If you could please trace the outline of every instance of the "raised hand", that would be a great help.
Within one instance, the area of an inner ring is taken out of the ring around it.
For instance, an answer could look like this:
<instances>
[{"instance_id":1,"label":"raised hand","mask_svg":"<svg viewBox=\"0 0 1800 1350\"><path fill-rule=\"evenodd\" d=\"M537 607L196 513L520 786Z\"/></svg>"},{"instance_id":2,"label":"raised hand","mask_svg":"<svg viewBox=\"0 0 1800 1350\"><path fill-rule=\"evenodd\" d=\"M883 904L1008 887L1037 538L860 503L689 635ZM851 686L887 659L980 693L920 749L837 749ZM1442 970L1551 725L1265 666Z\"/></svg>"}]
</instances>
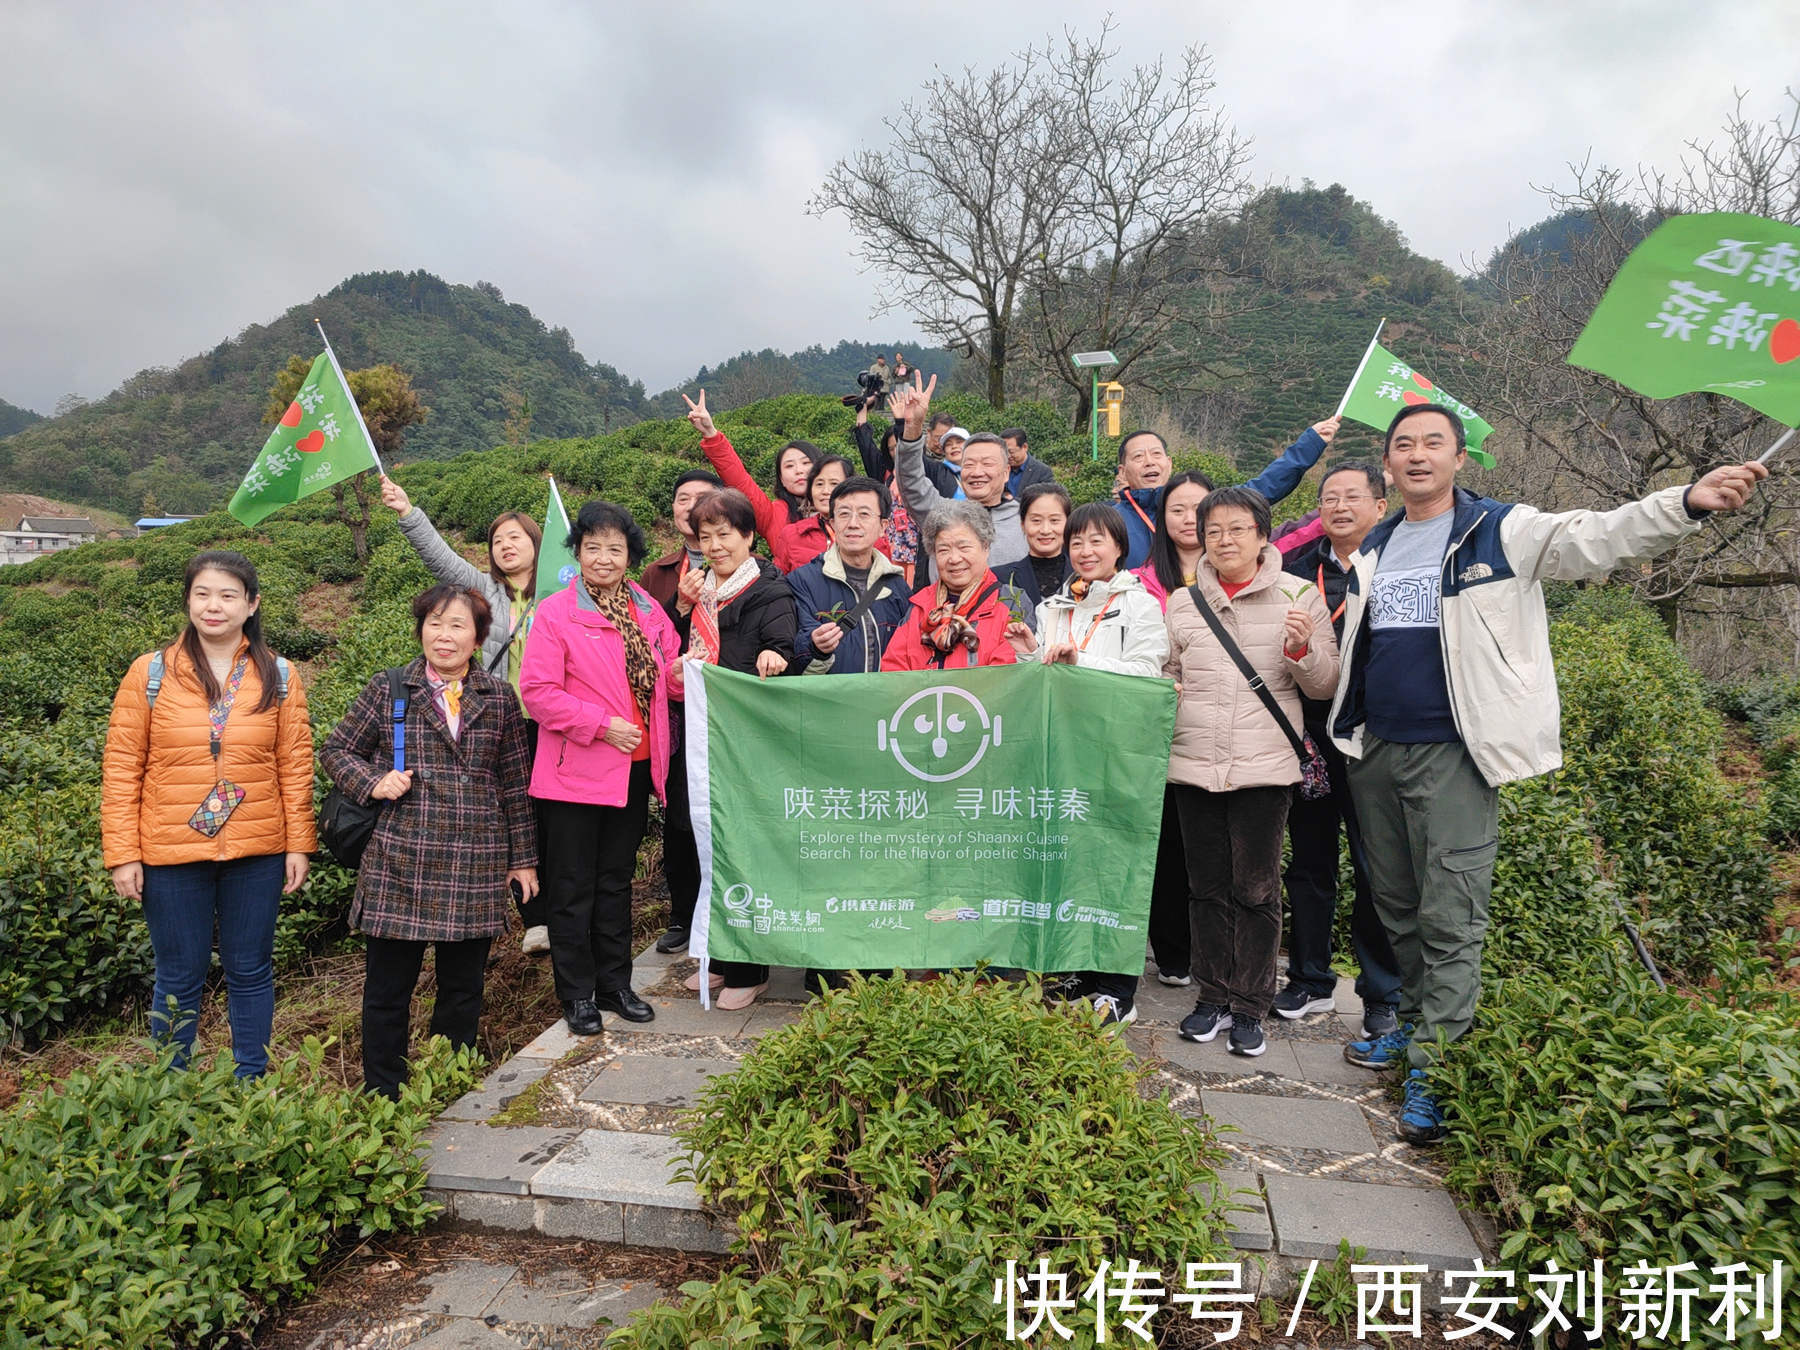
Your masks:
<instances>
[{"instance_id":1,"label":"raised hand","mask_svg":"<svg viewBox=\"0 0 1800 1350\"><path fill-rule=\"evenodd\" d=\"M403 488L383 473L380 477L380 495L384 504L401 516L407 515L411 508L410 500Z\"/></svg>"},{"instance_id":2,"label":"raised hand","mask_svg":"<svg viewBox=\"0 0 1800 1350\"><path fill-rule=\"evenodd\" d=\"M688 419L703 439L710 438L718 432L707 406L705 391L701 388L697 402L682 394L689 410L687 414Z\"/></svg>"},{"instance_id":3,"label":"raised hand","mask_svg":"<svg viewBox=\"0 0 1800 1350\"><path fill-rule=\"evenodd\" d=\"M678 585L677 607L679 613L689 613L698 602L702 593L707 572L705 568L691 568L681 576Z\"/></svg>"},{"instance_id":4,"label":"raised hand","mask_svg":"<svg viewBox=\"0 0 1800 1350\"><path fill-rule=\"evenodd\" d=\"M933 374L928 384L924 382L922 372L915 371L912 385L900 384L889 397L889 411L896 421L905 423L904 439L917 440L922 435L937 377Z\"/></svg>"},{"instance_id":5,"label":"raised hand","mask_svg":"<svg viewBox=\"0 0 1800 1350\"><path fill-rule=\"evenodd\" d=\"M1687 504L1697 510L1730 512L1741 509L1749 500L1758 481L1769 476L1767 464L1753 461L1738 465L1727 465L1713 470L1692 485L1687 493Z\"/></svg>"},{"instance_id":6,"label":"raised hand","mask_svg":"<svg viewBox=\"0 0 1800 1350\"><path fill-rule=\"evenodd\" d=\"M1341 424L1341 415L1335 415L1329 418L1314 424L1311 429L1329 446Z\"/></svg>"},{"instance_id":7,"label":"raised hand","mask_svg":"<svg viewBox=\"0 0 1800 1350\"><path fill-rule=\"evenodd\" d=\"M1292 608L1287 611L1284 623L1285 640L1284 651L1292 659L1298 659L1308 648L1313 630L1313 619L1308 611L1298 608Z\"/></svg>"}]
</instances>

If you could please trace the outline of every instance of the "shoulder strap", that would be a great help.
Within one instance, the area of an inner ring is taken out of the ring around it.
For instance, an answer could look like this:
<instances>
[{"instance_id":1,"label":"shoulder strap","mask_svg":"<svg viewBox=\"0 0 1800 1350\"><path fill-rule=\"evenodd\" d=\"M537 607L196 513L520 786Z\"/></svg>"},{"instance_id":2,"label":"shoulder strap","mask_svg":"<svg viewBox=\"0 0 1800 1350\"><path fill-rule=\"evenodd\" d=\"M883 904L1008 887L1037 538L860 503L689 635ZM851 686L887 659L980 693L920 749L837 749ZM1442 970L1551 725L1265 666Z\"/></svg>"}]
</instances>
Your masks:
<instances>
[{"instance_id":1,"label":"shoulder strap","mask_svg":"<svg viewBox=\"0 0 1800 1350\"><path fill-rule=\"evenodd\" d=\"M278 701L285 701L288 694L290 677L290 666L287 660L280 656L276 656L275 661L277 670L278 688Z\"/></svg>"},{"instance_id":2,"label":"shoulder strap","mask_svg":"<svg viewBox=\"0 0 1800 1350\"><path fill-rule=\"evenodd\" d=\"M1187 588L1196 608L1208 624L1220 644L1281 728L1304 766L1310 757L1304 741L1295 729L1261 675L1257 673L1204 597L1197 582Z\"/></svg>"},{"instance_id":3,"label":"shoulder strap","mask_svg":"<svg viewBox=\"0 0 1800 1350\"><path fill-rule=\"evenodd\" d=\"M396 772L403 772L405 768L405 719L408 703L407 693L402 678L404 667L392 667L386 672L390 701L393 750L393 767Z\"/></svg>"},{"instance_id":4,"label":"shoulder strap","mask_svg":"<svg viewBox=\"0 0 1800 1350\"><path fill-rule=\"evenodd\" d=\"M883 576L879 582L866 588L862 598L840 623L847 631L853 629L874 604L883 598L896 593L895 584L904 589L905 584L902 574L890 573Z\"/></svg>"},{"instance_id":5,"label":"shoulder strap","mask_svg":"<svg viewBox=\"0 0 1800 1350\"><path fill-rule=\"evenodd\" d=\"M152 652L148 669L146 692L148 709L153 711L164 677L166 661L164 649L160 648Z\"/></svg>"}]
</instances>

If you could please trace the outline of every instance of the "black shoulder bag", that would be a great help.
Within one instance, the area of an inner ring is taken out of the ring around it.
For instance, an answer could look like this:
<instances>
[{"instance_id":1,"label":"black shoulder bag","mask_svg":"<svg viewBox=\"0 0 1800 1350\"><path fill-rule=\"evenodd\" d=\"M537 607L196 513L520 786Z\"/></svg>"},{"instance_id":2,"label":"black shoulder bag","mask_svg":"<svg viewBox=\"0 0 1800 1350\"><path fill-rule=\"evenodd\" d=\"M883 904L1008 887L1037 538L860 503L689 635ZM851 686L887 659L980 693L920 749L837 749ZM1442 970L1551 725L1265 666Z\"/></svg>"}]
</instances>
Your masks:
<instances>
[{"instance_id":1,"label":"black shoulder bag","mask_svg":"<svg viewBox=\"0 0 1800 1350\"><path fill-rule=\"evenodd\" d=\"M1187 587L1193 602L1223 648L1280 727L1297 754L1302 774L1300 793L1306 800L1317 800L1330 796L1331 788L1328 766L1311 739L1298 734L1263 677L1255 670L1204 597L1197 583Z\"/></svg>"},{"instance_id":2,"label":"black shoulder bag","mask_svg":"<svg viewBox=\"0 0 1800 1350\"><path fill-rule=\"evenodd\" d=\"M318 835L321 846L339 864L349 870L357 870L382 812L388 802L372 799L366 803L354 801L334 785L327 793L319 812ZM408 700L402 680L404 666L385 671L388 685L393 751L393 769L399 773L405 769L405 736L404 723Z\"/></svg>"}]
</instances>

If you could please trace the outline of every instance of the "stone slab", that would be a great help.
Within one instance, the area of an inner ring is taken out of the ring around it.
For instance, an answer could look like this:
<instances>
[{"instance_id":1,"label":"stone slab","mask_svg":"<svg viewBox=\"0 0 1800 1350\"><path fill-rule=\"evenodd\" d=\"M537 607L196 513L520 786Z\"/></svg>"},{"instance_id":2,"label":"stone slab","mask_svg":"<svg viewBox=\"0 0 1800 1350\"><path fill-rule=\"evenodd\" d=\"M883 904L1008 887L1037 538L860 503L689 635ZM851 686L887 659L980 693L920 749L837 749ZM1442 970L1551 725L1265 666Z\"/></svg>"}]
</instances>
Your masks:
<instances>
[{"instance_id":1,"label":"stone slab","mask_svg":"<svg viewBox=\"0 0 1800 1350\"><path fill-rule=\"evenodd\" d=\"M734 1038L742 1034L743 1024L750 1015L749 1011L730 1012L715 1007L710 1010L702 1009L696 997L642 996L654 1011L656 1017L648 1023L635 1023L603 1010L607 1035L633 1036L641 1033L687 1035L706 1035Z\"/></svg>"},{"instance_id":2,"label":"stone slab","mask_svg":"<svg viewBox=\"0 0 1800 1350\"><path fill-rule=\"evenodd\" d=\"M759 1002L750 1009L746 1023L737 1033L740 1038L756 1039L772 1031L781 1029L793 1024L801 1016L803 1009L797 1006Z\"/></svg>"},{"instance_id":3,"label":"stone slab","mask_svg":"<svg viewBox=\"0 0 1800 1350\"><path fill-rule=\"evenodd\" d=\"M1435 1270L1470 1267L1480 1252L1450 1195L1442 1190L1265 1173L1264 1180L1279 1251L1287 1257L1334 1259L1341 1239L1367 1249L1367 1262L1381 1264L1427 1264Z\"/></svg>"},{"instance_id":4,"label":"stone slab","mask_svg":"<svg viewBox=\"0 0 1800 1350\"><path fill-rule=\"evenodd\" d=\"M535 1229L548 1237L573 1238L596 1242L620 1243L624 1241L623 1207L617 1203L588 1199L535 1198Z\"/></svg>"},{"instance_id":5,"label":"stone slab","mask_svg":"<svg viewBox=\"0 0 1800 1350\"><path fill-rule=\"evenodd\" d=\"M516 1058L537 1059L556 1061L561 1059L572 1051L592 1043L594 1038L574 1036L568 1029L566 1022L559 1018L533 1041L518 1052Z\"/></svg>"},{"instance_id":6,"label":"stone slab","mask_svg":"<svg viewBox=\"0 0 1800 1350\"><path fill-rule=\"evenodd\" d=\"M1273 1096L1206 1088L1201 1091L1202 1108L1220 1124L1235 1126L1244 1143L1363 1156L1376 1151L1375 1141L1362 1110L1349 1102Z\"/></svg>"},{"instance_id":7,"label":"stone slab","mask_svg":"<svg viewBox=\"0 0 1800 1350\"><path fill-rule=\"evenodd\" d=\"M642 1279L589 1281L568 1270L554 1270L538 1277L528 1285L522 1275L508 1284L486 1313L504 1323L524 1323L543 1326L587 1328L604 1322L616 1326L624 1324L630 1313L655 1301L663 1292L654 1282Z\"/></svg>"},{"instance_id":8,"label":"stone slab","mask_svg":"<svg viewBox=\"0 0 1800 1350\"><path fill-rule=\"evenodd\" d=\"M410 1309L461 1317L479 1317L517 1274L517 1265L499 1265L472 1259L459 1259L429 1274L427 1291L405 1305Z\"/></svg>"},{"instance_id":9,"label":"stone slab","mask_svg":"<svg viewBox=\"0 0 1800 1350\"><path fill-rule=\"evenodd\" d=\"M535 1201L529 1195L495 1194L478 1191L433 1191L430 1196L446 1207L446 1217L458 1222L517 1232L532 1231L536 1225Z\"/></svg>"},{"instance_id":10,"label":"stone slab","mask_svg":"<svg viewBox=\"0 0 1800 1350\"><path fill-rule=\"evenodd\" d=\"M1247 1077L1265 1073L1288 1078L1300 1078L1300 1067L1289 1040L1266 1037L1264 1055L1252 1058L1231 1054L1227 1047L1227 1033L1222 1032L1212 1041L1204 1044L1187 1041L1171 1030L1157 1029L1154 1041L1155 1054L1172 1064L1190 1071Z\"/></svg>"},{"instance_id":11,"label":"stone slab","mask_svg":"<svg viewBox=\"0 0 1800 1350\"><path fill-rule=\"evenodd\" d=\"M1226 1201L1232 1208L1227 1219L1227 1238L1239 1250L1266 1251L1274 1248L1273 1229L1257 1178L1253 1173L1237 1169L1219 1169L1215 1189L1225 1192ZM1203 1181L1195 1184L1195 1188L1211 1192L1215 1190L1213 1183Z\"/></svg>"},{"instance_id":12,"label":"stone slab","mask_svg":"<svg viewBox=\"0 0 1800 1350\"><path fill-rule=\"evenodd\" d=\"M461 1320L442 1327L420 1340L412 1342L409 1350L517 1350L517 1343L477 1321Z\"/></svg>"},{"instance_id":13,"label":"stone slab","mask_svg":"<svg viewBox=\"0 0 1800 1350\"><path fill-rule=\"evenodd\" d=\"M1295 1041L1291 1044L1299 1067L1299 1076L1311 1082L1363 1089L1384 1086L1388 1080L1380 1073L1348 1063L1343 1057L1343 1046L1333 1042Z\"/></svg>"},{"instance_id":14,"label":"stone slab","mask_svg":"<svg viewBox=\"0 0 1800 1350\"><path fill-rule=\"evenodd\" d=\"M700 1092L713 1077L733 1072L737 1067L736 1061L644 1054L627 1054L609 1062L580 1093L582 1102L686 1107L692 1105Z\"/></svg>"},{"instance_id":15,"label":"stone slab","mask_svg":"<svg viewBox=\"0 0 1800 1350\"><path fill-rule=\"evenodd\" d=\"M575 1135L576 1131L534 1126L495 1127L469 1122L448 1121L433 1127L428 1136L428 1185L442 1190L481 1191L523 1195L528 1193L531 1180Z\"/></svg>"},{"instance_id":16,"label":"stone slab","mask_svg":"<svg viewBox=\"0 0 1800 1350\"><path fill-rule=\"evenodd\" d=\"M441 1113L440 1119L471 1121L486 1120L505 1110L508 1105L552 1068L555 1060L516 1057L507 1061L489 1075L478 1089L464 1095Z\"/></svg>"},{"instance_id":17,"label":"stone slab","mask_svg":"<svg viewBox=\"0 0 1800 1350\"><path fill-rule=\"evenodd\" d=\"M675 1139L661 1135L590 1129L584 1131L531 1179L531 1193L537 1196L606 1201L698 1210L701 1203L691 1183L674 1181L670 1173L683 1148Z\"/></svg>"},{"instance_id":18,"label":"stone slab","mask_svg":"<svg viewBox=\"0 0 1800 1350\"><path fill-rule=\"evenodd\" d=\"M655 1205L622 1205L624 1221L624 1242L632 1246L718 1253L727 1253L736 1229L718 1226L707 1214L695 1209L681 1209Z\"/></svg>"},{"instance_id":19,"label":"stone slab","mask_svg":"<svg viewBox=\"0 0 1800 1350\"><path fill-rule=\"evenodd\" d=\"M1355 981L1353 977L1339 975L1334 997L1337 1013L1359 1023L1362 1015L1362 1000L1355 994Z\"/></svg>"}]
</instances>

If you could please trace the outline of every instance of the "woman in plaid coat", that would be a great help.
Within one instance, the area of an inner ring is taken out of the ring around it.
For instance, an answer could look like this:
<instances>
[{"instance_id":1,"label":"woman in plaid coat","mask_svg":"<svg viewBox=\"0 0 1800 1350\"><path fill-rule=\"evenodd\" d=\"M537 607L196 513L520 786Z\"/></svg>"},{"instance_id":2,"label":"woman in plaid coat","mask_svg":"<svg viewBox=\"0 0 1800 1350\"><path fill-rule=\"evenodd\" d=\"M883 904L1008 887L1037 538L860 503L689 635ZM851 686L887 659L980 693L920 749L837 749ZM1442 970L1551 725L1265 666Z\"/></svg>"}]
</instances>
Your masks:
<instances>
[{"instance_id":1,"label":"woman in plaid coat","mask_svg":"<svg viewBox=\"0 0 1800 1350\"><path fill-rule=\"evenodd\" d=\"M482 1007L485 967L491 939L507 930L514 885L526 901L537 892L537 853L529 786L531 764L521 707L510 685L473 662L491 625L491 611L479 592L443 583L415 598L413 612L423 655L405 667L404 769L395 769L387 673L372 678L326 741L320 762L333 780L353 801L387 801L363 857L350 920L367 937L363 1014L363 1058L366 1089L396 1097L405 1075L410 1003L428 943L436 946L437 995L430 1031L461 1046L474 1044Z\"/></svg>"}]
</instances>

